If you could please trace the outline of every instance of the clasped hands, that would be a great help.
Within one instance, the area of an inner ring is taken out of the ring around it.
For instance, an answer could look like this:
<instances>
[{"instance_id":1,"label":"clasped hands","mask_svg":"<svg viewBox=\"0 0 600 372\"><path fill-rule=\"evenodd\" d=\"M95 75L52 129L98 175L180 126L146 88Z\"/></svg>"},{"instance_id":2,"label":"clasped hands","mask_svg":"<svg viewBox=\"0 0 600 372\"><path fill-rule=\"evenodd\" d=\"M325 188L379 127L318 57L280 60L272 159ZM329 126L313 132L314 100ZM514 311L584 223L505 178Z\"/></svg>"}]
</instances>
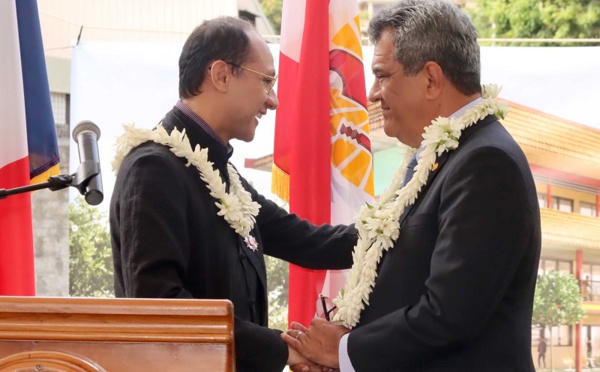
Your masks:
<instances>
[{"instance_id":1,"label":"clasped hands","mask_svg":"<svg viewBox=\"0 0 600 372\"><path fill-rule=\"evenodd\" d=\"M314 318L309 328L297 322L292 322L291 329L281 335L282 339L288 344L290 352L288 362L293 372L313 372L334 371L339 369L339 359L338 350L340 341L343 336L351 331L340 323L330 322L320 318Z\"/></svg>"}]
</instances>

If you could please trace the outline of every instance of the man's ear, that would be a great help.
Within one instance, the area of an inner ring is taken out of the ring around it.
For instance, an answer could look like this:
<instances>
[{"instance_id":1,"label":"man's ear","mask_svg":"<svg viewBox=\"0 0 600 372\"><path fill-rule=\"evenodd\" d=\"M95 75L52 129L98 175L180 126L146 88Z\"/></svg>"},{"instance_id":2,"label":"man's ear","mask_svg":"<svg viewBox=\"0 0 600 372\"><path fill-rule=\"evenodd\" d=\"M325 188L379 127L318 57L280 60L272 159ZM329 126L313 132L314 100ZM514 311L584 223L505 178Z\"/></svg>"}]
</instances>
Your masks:
<instances>
[{"instance_id":1,"label":"man's ear","mask_svg":"<svg viewBox=\"0 0 600 372\"><path fill-rule=\"evenodd\" d=\"M231 70L229 66L226 62L219 60L213 62L209 69L208 74L208 78L211 82L215 89L222 92L226 92L228 89L230 80L232 79Z\"/></svg>"},{"instance_id":2,"label":"man's ear","mask_svg":"<svg viewBox=\"0 0 600 372\"><path fill-rule=\"evenodd\" d=\"M431 100L433 100L439 97L442 91L443 86L445 82L445 78L443 72L441 68L437 62L429 61L424 64L423 70L428 80L426 93L426 97Z\"/></svg>"}]
</instances>

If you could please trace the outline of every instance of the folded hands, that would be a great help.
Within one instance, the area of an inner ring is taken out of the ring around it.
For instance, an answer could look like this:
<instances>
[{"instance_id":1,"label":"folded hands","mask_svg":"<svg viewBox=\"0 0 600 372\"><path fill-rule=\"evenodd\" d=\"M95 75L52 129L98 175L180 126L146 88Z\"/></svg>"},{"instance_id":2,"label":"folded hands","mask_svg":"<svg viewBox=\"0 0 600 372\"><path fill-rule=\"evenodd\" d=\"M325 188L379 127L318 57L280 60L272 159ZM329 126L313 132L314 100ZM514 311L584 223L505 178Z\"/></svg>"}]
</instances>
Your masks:
<instances>
[{"instance_id":1,"label":"folded hands","mask_svg":"<svg viewBox=\"0 0 600 372\"><path fill-rule=\"evenodd\" d=\"M281 335L282 339L287 343L290 352L288 362L293 372L315 372L334 371L339 369L339 359L338 350L340 341L343 336L351 331L348 328L338 323L330 322L320 318L314 318L308 328L301 324L296 322L292 322L291 329Z\"/></svg>"}]
</instances>

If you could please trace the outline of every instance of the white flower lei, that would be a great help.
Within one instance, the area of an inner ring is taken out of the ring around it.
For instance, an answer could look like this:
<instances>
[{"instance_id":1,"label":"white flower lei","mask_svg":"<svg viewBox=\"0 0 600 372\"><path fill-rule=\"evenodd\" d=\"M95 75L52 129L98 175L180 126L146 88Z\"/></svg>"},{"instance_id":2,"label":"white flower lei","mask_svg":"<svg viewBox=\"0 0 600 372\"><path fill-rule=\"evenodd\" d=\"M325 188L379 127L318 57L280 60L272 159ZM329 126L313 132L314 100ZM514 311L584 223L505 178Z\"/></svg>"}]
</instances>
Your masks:
<instances>
[{"instance_id":1,"label":"white flower lei","mask_svg":"<svg viewBox=\"0 0 600 372\"><path fill-rule=\"evenodd\" d=\"M384 252L392 248L400 233L399 219L407 206L414 204L420 191L425 184L437 157L446 151L455 150L459 145L458 141L463 130L489 115L494 114L502 119L508 111L508 104L494 99L499 93L502 87L493 84L482 86L482 101L466 111L463 115L457 118L448 118L438 117L426 128L421 145L422 149L412 178L405 186L401 187L409 160L414 153L414 149L406 157L404 162L394 175L390 186L383 192L378 201L373 206L366 204L355 217L359 238L353 252L353 265L344 288L333 302L339 309L334 317L334 321L339 321L349 327L354 327L359 321L361 312L369 302L369 298L375 283L377 266Z\"/></svg>"},{"instance_id":2,"label":"white flower lei","mask_svg":"<svg viewBox=\"0 0 600 372\"><path fill-rule=\"evenodd\" d=\"M222 181L218 170L213 169L213 163L208 160L208 150L197 145L193 150L184 129L181 133L175 127L169 135L162 125L158 125L156 130L140 129L136 128L132 125L124 125L124 134L117 139L116 144L117 150L112 165L114 172L117 172L125 156L134 148L145 142L150 141L170 147L170 149L176 156L186 158L188 162L186 166L194 165L198 170L201 178L206 184L211 196L218 200L214 203L219 209L218 215L223 217L236 232L245 239L250 237L250 232L254 226L260 205L252 200L250 193L243 188L239 175L233 166L229 162L227 165L231 186L230 194L226 192L226 185Z\"/></svg>"}]
</instances>

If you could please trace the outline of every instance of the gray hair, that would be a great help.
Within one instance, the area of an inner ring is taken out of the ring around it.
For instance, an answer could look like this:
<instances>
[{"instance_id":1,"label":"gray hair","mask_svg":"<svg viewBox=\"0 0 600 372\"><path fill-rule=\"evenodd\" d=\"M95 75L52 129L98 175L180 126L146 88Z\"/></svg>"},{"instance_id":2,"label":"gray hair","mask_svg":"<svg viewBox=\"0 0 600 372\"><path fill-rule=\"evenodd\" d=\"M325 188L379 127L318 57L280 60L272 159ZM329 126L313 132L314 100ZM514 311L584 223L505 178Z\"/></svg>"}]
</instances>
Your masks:
<instances>
[{"instance_id":1,"label":"gray hair","mask_svg":"<svg viewBox=\"0 0 600 372\"><path fill-rule=\"evenodd\" d=\"M461 93L468 95L481 92L480 77L480 50L477 40L477 33L469 17L460 10L455 4L445 0L402 0L397 3L385 8L375 15L369 25L369 37L372 43L377 43L384 31L393 30L395 50L394 57L404 68L405 74L411 76L417 74L423 67L426 62L431 61L438 63L444 74Z\"/></svg>"}]
</instances>

